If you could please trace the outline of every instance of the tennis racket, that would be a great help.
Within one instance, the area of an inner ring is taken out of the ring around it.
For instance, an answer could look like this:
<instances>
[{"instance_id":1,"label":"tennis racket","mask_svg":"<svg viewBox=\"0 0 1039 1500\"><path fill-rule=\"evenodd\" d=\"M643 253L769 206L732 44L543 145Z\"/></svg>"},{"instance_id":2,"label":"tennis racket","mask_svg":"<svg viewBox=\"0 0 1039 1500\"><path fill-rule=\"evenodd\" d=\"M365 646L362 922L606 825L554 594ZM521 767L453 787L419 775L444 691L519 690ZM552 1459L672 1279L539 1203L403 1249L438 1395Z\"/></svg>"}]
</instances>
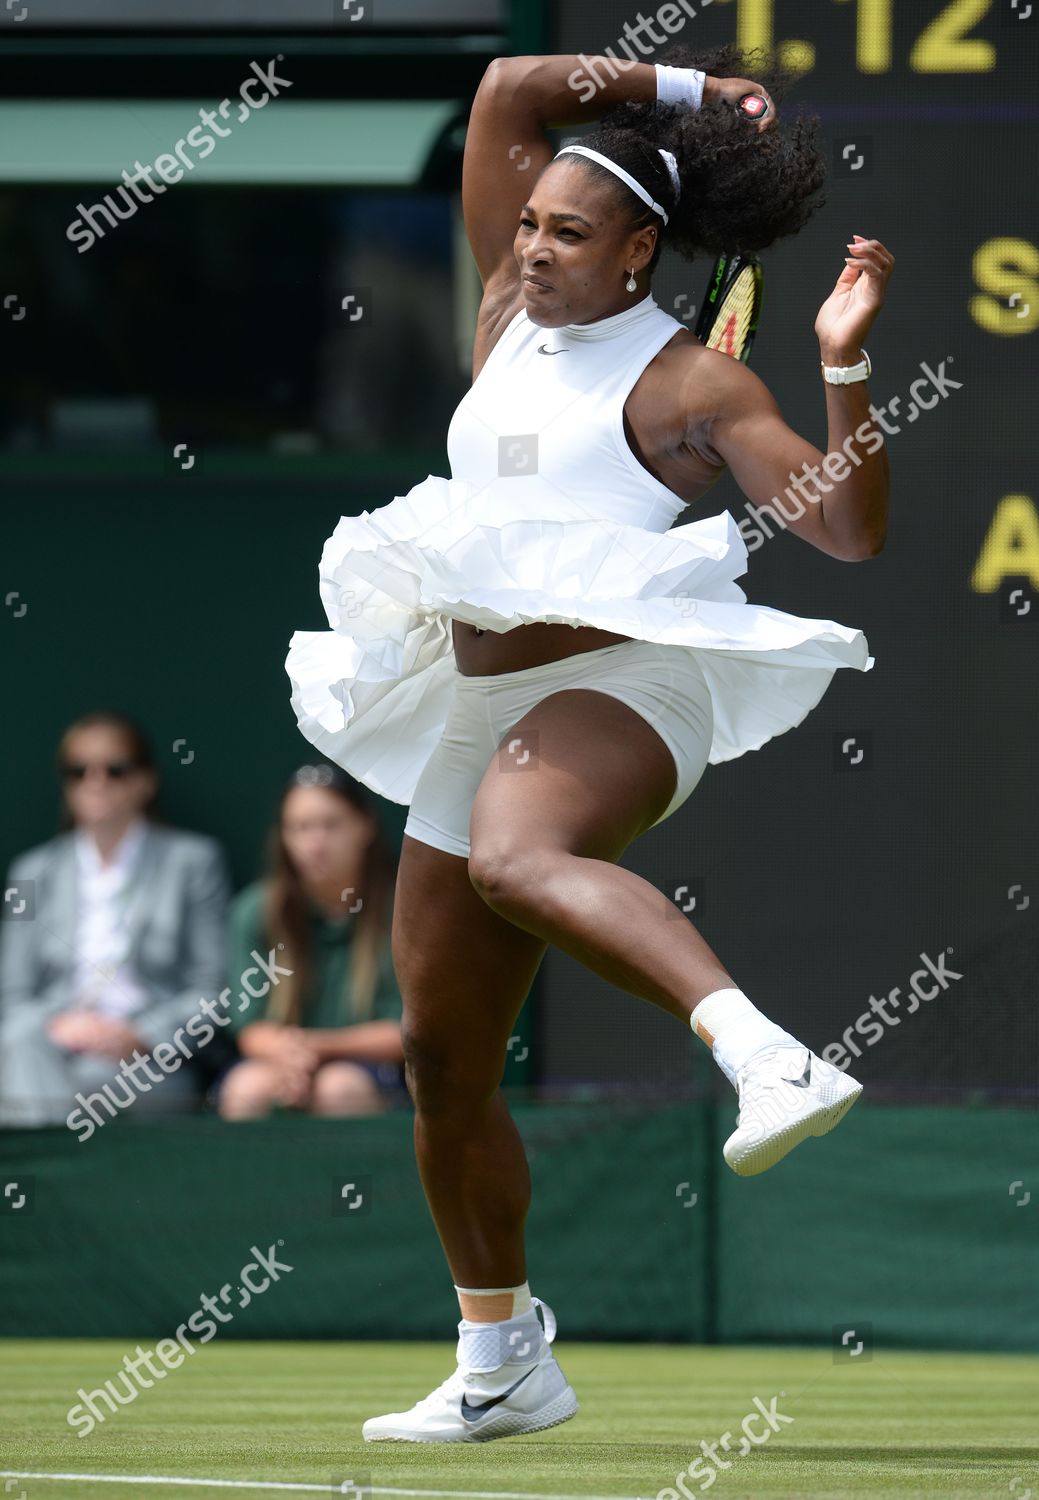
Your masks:
<instances>
[{"instance_id":1,"label":"tennis racket","mask_svg":"<svg viewBox=\"0 0 1039 1500\"><path fill-rule=\"evenodd\" d=\"M722 254L716 260L694 332L705 346L728 354L744 363L748 362L750 351L757 329L763 297L763 269L756 257Z\"/></svg>"}]
</instances>

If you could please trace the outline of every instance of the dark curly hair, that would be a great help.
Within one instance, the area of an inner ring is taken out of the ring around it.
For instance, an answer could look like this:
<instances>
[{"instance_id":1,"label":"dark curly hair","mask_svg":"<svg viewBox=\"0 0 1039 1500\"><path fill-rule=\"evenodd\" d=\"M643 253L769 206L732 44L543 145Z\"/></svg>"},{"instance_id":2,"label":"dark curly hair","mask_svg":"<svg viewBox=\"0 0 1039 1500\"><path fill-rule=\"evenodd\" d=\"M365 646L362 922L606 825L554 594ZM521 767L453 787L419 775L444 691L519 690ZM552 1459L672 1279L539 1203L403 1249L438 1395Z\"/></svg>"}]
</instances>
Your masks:
<instances>
[{"instance_id":1,"label":"dark curly hair","mask_svg":"<svg viewBox=\"0 0 1039 1500\"><path fill-rule=\"evenodd\" d=\"M600 164L579 156L571 157L597 178L609 182L629 213L632 230L655 223L660 231L648 269L653 272L665 244L689 261L701 253L749 253L762 250L783 237L797 233L824 201L825 160L817 144L818 117L801 114L781 118L766 131L757 131L726 102L713 101L694 112L687 107L627 101L603 113L596 130L579 141L611 159L635 177L669 213L668 225L619 179ZM697 68L714 77L742 77L763 85L777 106L799 75L776 65L762 52L741 50L732 43L699 52L674 43L655 59L675 67ZM677 206L671 176L658 148L670 150L675 156L682 188Z\"/></svg>"}]
</instances>

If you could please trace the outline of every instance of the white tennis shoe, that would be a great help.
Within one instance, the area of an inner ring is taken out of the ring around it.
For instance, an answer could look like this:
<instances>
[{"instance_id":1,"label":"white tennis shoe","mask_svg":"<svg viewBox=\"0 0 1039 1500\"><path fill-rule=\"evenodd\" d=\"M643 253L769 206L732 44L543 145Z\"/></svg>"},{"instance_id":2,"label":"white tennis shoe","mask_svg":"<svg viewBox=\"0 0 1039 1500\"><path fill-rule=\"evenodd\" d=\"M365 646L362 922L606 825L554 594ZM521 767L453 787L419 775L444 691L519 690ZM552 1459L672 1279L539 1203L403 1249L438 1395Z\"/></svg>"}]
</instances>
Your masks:
<instances>
[{"instance_id":1,"label":"white tennis shoe","mask_svg":"<svg viewBox=\"0 0 1039 1500\"><path fill-rule=\"evenodd\" d=\"M371 1418L363 1423L362 1436L367 1441L394 1440L416 1442L481 1442L545 1429L566 1421L578 1411L578 1401L550 1349L557 1325L551 1309L535 1298L531 1298L544 1314L544 1333L535 1357L525 1361L516 1358L515 1352L501 1368L488 1373L474 1373L461 1366L429 1395L416 1403L410 1410Z\"/></svg>"},{"instance_id":2,"label":"white tennis shoe","mask_svg":"<svg viewBox=\"0 0 1039 1500\"><path fill-rule=\"evenodd\" d=\"M738 1126L722 1147L724 1159L734 1172L745 1177L765 1172L809 1136L822 1136L838 1124L862 1092L862 1084L798 1043L767 1046L754 1054L735 1072L739 1106Z\"/></svg>"}]
</instances>

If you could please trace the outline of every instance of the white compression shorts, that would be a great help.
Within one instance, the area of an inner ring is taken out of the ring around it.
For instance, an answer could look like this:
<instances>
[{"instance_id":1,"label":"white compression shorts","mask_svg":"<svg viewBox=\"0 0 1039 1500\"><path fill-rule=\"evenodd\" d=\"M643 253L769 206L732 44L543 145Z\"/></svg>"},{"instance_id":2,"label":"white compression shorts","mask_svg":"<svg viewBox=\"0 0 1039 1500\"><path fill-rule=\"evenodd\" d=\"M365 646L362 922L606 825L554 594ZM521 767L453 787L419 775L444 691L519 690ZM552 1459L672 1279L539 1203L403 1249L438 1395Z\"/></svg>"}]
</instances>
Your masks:
<instances>
[{"instance_id":1,"label":"white compression shorts","mask_svg":"<svg viewBox=\"0 0 1039 1500\"><path fill-rule=\"evenodd\" d=\"M706 769L713 736L712 697L694 653L687 647L635 639L572 655L538 666L490 675L465 675L455 670L451 703L442 736L418 778L404 832L418 840L465 859L470 853L469 827L472 805L481 780L496 756L509 757L508 733L529 710L552 693L570 688L593 689L622 701L647 721L668 746L677 767L677 784L670 803L653 826L667 818L690 796ZM508 768L520 769L525 747L518 745L515 767L507 761Z\"/></svg>"}]
</instances>

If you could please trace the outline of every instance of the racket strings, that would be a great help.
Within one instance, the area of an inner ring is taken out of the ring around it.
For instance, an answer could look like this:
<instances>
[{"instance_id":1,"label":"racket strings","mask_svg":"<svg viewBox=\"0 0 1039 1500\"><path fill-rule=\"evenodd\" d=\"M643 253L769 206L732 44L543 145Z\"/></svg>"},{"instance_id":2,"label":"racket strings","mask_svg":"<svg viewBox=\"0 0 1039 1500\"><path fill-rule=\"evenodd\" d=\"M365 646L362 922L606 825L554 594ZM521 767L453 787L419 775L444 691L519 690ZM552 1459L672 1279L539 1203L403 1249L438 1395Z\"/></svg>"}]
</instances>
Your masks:
<instances>
[{"instance_id":1,"label":"racket strings","mask_svg":"<svg viewBox=\"0 0 1039 1500\"><path fill-rule=\"evenodd\" d=\"M740 359L752 336L757 291L756 278L752 267L746 267L738 273L732 284L723 294L706 341L706 346Z\"/></svg>"}]
</instances>

